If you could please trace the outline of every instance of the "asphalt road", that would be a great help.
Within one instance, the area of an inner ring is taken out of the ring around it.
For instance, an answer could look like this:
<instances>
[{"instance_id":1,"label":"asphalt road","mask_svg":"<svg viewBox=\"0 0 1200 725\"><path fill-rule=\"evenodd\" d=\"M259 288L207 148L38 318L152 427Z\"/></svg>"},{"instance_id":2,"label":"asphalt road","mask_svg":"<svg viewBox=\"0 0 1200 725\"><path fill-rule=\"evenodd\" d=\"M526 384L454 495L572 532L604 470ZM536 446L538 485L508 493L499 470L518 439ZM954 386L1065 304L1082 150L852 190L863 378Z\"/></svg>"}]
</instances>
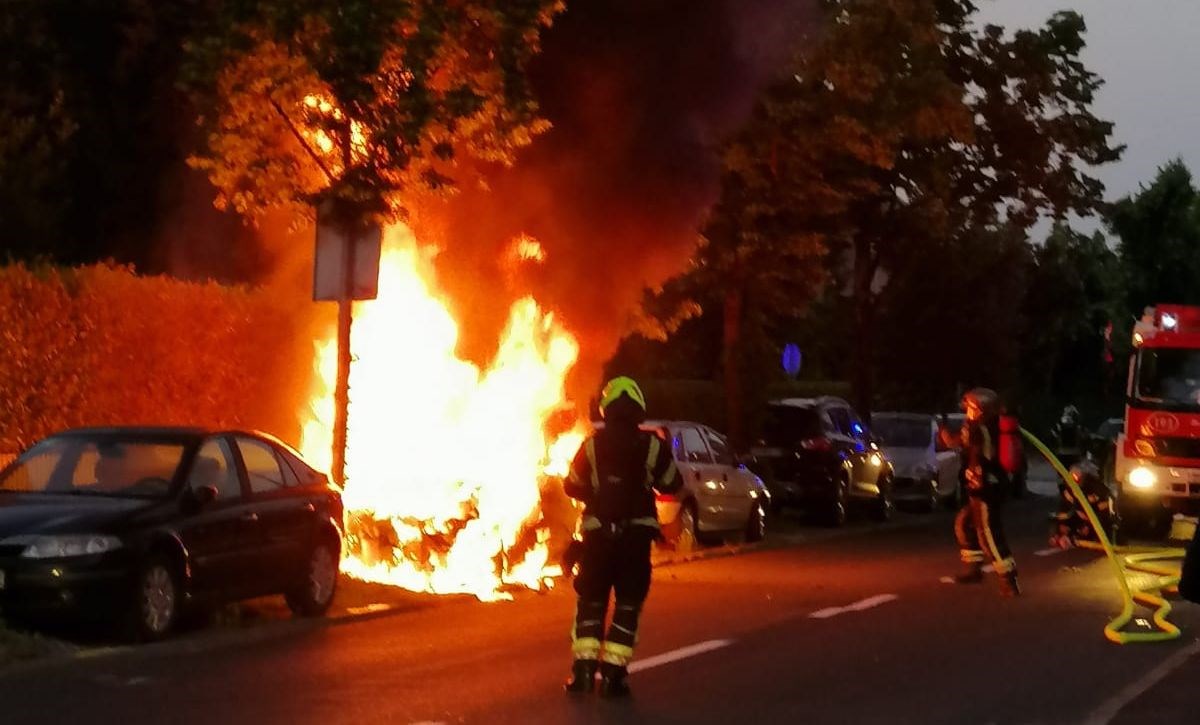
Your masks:
<instances>
[{"instance_id":1,"label":"asphalt road","mask_svg":"<svg viewBox=\"0 0 1200 725\"><path fill-rule=\"evenodd\" d=\"M791 722L828 723L1015 723L1196 722L1189 704L1200 669L1200 608L1181 603L1172 618L1186 630L1183 641L1164 645L1115 646L1104 639L1101 628L1121 604L1106 564L1087 551L1048 554L1045 545L1047 498L1012 505L1007 516L1026 594L1017 600L1002 600L992 579L976 587L942 583L958 566L947 513L907 518L885 528L859 526L840 533L798 528L775 538L788 545L658 569L646 611L630 702L566 698L560 686L569 664L567 636L574 598L565 590L493 604L454 600L399 613L332 623L278 622L243 632L210 632L169 643L15 670L0 678L0 723L330 724L335 723L587 723L618 722L695 723Z\"/></svg>"}]
</instances>

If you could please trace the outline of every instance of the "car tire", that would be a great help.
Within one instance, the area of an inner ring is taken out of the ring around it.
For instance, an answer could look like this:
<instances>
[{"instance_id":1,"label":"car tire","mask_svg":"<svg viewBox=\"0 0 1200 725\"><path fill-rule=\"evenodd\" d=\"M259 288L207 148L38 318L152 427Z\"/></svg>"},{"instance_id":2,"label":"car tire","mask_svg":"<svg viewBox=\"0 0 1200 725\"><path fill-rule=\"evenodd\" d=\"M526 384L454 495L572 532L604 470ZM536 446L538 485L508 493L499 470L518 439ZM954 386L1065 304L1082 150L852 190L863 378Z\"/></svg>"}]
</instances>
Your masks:
<instances>
[{"instance_id":1,"label":"car tire","mask_svg":"<svg viewBox=\"0 0 1200 725\"><path fill-rule=\"evenodd\" d=\"M747 522L744 537L746 542L751 543L760 542L765 538L766 532L766 516L761 502L755 500L751 508L751 512Z\"/></svg>"},{"instance_id":2,"label":"car tire","mask_svg":"<svg viewBox=\"0 0 1200 725\"><path fill-rule=\"evenodd\" d=\"M956 480L954 490L950 495L945 498L944 505L946 509L954 511L961 509L964 503L964 494L961 483Z\"/></svg>"},{"instance_id":3,"label":"car tire","mask_svg":"<svg viewBox=\"0 0 1200 725\"><path fill-rule=\"evenodd\" d=\"M833 500L828 504L825 514L825 521L828 526L835 527L840 527L845 525L848 519L848 483L842 476L835 480L835 488Z\"/></svg>"},{"instance_id":4,"label":"car tire","mask_svg":"<svg viewBox=\"0 0 1200 725\"><path fill-rule=\"evenodd\" d=\"M880 522L886 522L891 520L895 507L892 497L891 488L891 484L889 480L885 479L878 482L879 493L876 499L872 503L872 516L875 521Z\"/></svg>"},{"instance_id":5,"label":"car tire","mask_svg":"<svg viewBox=\"0 0 1200 725\"><path fill-rule=\"evenodd\" d=\"M288 606L295 615L305 617L316 617L323 616L331 606L336 592L339 573L338 564L340 549L336 543L328 538L317 543L310 553L302 581L298 582L285 596Z\"/></svg>"},{"instance_id":6,"label":"car tire","mask_svg":"<svg viewBox=\"0 0 1200 725\"><path fill-rule=\"evenodd\" d=\"M180 616L183 594L179 569L175 562L166 556L151 556L139 569L135 580L132 605L127 624L129 638L138 642L152 642L166 638L177 626Z\"/></svg>"}]
</instances>

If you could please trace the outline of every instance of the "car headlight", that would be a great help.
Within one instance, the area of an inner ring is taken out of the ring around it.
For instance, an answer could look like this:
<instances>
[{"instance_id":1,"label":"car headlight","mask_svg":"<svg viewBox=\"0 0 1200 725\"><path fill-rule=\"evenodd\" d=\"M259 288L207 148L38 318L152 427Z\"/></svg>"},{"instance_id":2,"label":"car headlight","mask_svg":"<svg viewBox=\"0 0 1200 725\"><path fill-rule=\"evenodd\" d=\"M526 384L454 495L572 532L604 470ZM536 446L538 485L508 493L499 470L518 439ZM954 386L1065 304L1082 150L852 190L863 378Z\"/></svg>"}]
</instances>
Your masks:
<instances>
[{"instance_id":1,"label":"car headlight","mask_svg":"<svg viewBox=\"0 0 1200 725\"><path fill-rule=\"evenodd\" d=\"M1144 466L1139 466L1130 471L1128 478L1129 483L1133 488L1142 489L1148 489L1153 487L1157 481L1157 477L1153 470Z\"/></svg>"},{"instance_id":2,"label":"car headlight","mask_svg":"<svg viewBox=\"0 0 1200 725\"><path fill-rule=\"evenodd\" d=\"M0 541L0 544L24 547L19 557L29 559L65 558L100 554L120 548L122 544L118 538L104 535L52 535L46 536L33 535L13 537Z\"/></svg>"}]
</instances>

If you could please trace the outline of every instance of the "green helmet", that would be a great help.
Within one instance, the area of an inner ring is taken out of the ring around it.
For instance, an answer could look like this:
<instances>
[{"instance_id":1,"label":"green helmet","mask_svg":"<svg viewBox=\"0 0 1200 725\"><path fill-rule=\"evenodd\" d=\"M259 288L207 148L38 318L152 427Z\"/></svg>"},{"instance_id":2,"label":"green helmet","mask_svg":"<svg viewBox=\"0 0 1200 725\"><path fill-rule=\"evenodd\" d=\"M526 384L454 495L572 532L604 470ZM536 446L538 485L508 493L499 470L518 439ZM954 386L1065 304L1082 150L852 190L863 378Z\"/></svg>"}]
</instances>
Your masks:
<instances>
[{"instance_id":1,"label":"green helmet","mask_svg":"<svg viewBox=\"0 0 1200 725\"><path fill-rule=\"evenodd\" d=\"M604 387L601 394L600 405L601 416L603 416L609 405L623 396L627 397L639 406L643 412L647 409L644 396L638 384L631 378L624 376L620 376L609 381Z\"/></svg>"}]
</instances>

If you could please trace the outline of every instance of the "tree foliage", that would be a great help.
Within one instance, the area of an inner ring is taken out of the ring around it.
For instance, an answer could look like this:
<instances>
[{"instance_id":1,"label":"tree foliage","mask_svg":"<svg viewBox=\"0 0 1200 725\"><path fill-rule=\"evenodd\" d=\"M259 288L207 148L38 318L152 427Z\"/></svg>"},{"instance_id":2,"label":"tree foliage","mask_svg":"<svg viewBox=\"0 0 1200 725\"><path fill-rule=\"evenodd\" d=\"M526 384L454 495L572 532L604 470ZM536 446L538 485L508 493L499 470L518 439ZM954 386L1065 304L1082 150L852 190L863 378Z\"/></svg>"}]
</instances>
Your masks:
<instances>
[{"instance_id":1,"label":"tree foliage","mask_svg":"<svg viewBox=\"0 0 1200 725\"><path fill-rule=\"evenodd\" d=\"M203 107L208 142L192 163L206 172L219 191L218 204L251 216L279 206L305 207L321 197L333 197L353 217L406 215L404 194L448 188L469 172L468 161L510 163L515 151L544 129L524 73L529 60L538 51L540 34L562 7L561 0L514 0L503 4L478 0L229 0L221 3L210 34L190 46L192 64L189 80Z\"/></svg>"},{"instance_id":2,"label":"tree foliage","mask_svg":"<svg viewBox=\"0 0 1200 725\"><path fill-rule=\"evenodd\" d=\"M1109 229L1119 237L1118 253L1128 278L1128 314L1138 315L1145 306L1160 303L1200 304L1200 194L1194 184L1192 175L1180 159L1161 167L1153 182L1114 204L1108 215Z\"/></svg>"},{"instance_id":3,"label":"tree foliage","mask_svg":"<svg viewBox=\"0 0 1200 725\"><path fill-rule=\"evenodd\" d=\"M846 249L855 314L855 385L857 402L865 409L872 403L880 274L898 269L924 245L932 249L969 248L978 241L1025 230L1042 214L1088 213L1100 206L1102 185L1087 173L1087 166L1117 159L1120 149L1110 145L1112 125L1092 114L1091 103L1101 81L1078 60L1085 25L1077 13L1056 13L1042 29L1008 33L998 26L975 27L975 6L965 0L826 0L820 34L800 52L792 83L796 109L776 130L809 146L802 156L820 170L823 185L797 203L812 208L835 194L846 208L836 229L824 231L833 249Z\"/></svg>"}]
</instances>

